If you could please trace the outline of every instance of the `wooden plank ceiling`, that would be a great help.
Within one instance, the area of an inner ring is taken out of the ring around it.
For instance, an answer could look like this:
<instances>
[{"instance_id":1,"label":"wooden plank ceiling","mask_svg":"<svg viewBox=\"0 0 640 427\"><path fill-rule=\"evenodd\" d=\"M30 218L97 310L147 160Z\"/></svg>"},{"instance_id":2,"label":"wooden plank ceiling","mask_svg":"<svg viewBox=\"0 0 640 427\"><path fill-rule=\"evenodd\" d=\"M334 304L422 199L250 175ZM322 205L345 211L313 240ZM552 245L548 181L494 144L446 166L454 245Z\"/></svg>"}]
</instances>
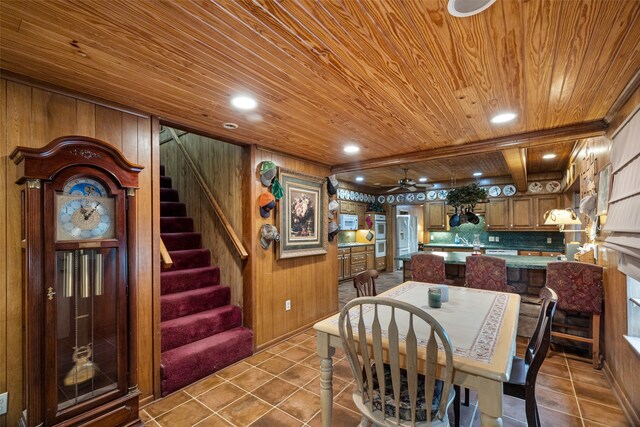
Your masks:
<instances>
[{"instance_id":1,"label":"wooden plank ceiling","mask_svg":"<svg viewBox=\"0 0 640 427\"><path fill-rule=\"evenodd\" d=\"M1 6L0 67L9 71L159 115L164 120L239 143L255 144L333 166L453 146L464 148L474 142L602 120L640 67L640 3L636 0L602 1L547 1L501 0L479 15L461 19L448 15L445 0L403 1L218 0L202 1L26 1L2 0ZM505 161L488 155L468 158L469 172L485 165L495 174L509 174ZM242 93L255 96L260 104L252 113L241 113L230 107L230 96ZM504 110L518 113L515 122L493 126L488 119ZM435 162L425 174L444 176L451 162ZM357 155L345 155L342 147L350 141L362 148ZM223 122L238 123L237 131L222 129ZM531 169L546 169L544 164L537 160Z\"/></svg>"}]
</instances>

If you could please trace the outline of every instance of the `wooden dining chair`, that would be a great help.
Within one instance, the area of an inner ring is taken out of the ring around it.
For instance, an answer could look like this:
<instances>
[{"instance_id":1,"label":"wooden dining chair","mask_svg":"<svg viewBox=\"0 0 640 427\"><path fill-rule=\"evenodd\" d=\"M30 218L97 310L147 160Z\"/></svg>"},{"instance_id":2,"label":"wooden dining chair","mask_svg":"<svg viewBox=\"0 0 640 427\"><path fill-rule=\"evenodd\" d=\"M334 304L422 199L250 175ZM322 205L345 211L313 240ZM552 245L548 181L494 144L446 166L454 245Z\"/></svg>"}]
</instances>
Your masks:
<instances>
[{"instance_id":1,"label":"wooden dining chair","mask_svg":"<svg viewBox=\"0 0 640 427\"><path fill-rule=\"evenodd\" d=\"M535 389L537 374L545 359L550 346L552 325L553 318L558 301L558 294L552 289L546 287L541 290L542 306L536 327L525 351L524 358L514 357L512 363L512 367L508 382L503 384L504 394L525 400L525 409L528 427L541 427L535 394Z\"/></svg>"},{"instance_id":2,"label":"wooden dining chair","mask_svg":"<svg viewBox=\"0 0 640 427\"><path fill-rule=\"evenodd\" d=\"M374 269L370 269L357 274L353 279L354 287L357 293L357 297L368 296L376 296L377 294L375 284L375 280L379 275L378 271Z\"/></svg>"},{"instance_id":3,"label":"wooden dining chair","mask_svg":"<svg viewBox=\"0 0 640 427\"><path fill-rule=\"evenodd\" d=\"M506 261L500 258L481 255L482 256L467 256L466 261L465 286L472 288L504 292L516 292L515 288L507 284L507 278Z\"/></svg>"},{"instance_id":4,"label":"wooden dining chair","mask_svg":"<svg viewBox=\"0 0 640 427\"><path fill-rule=\"evenodd\" d=\"M446 279L445 265L444 258L441 256L425 253L411 255L410 265L412 276L412 280L422 282L438 284L453 284L453 281Z\"/></svg>"},{"instance_id":5,"label":"wooden dining chair","mask_svg":"<svg viewBox=\"0 0 640 427\"><path fill-rule=\"evenodd\" d=\"M354 299L345 305L339 316L338 325L343 348L355 379L356 389L353 395L354 403L363 416L360 426L367 426L370 422L383 426L427 426L440 427L449 426L447 410L454 398L455 393L452 386L453 370L453 357L450 339L440 324L431 316L419 308L405 302L382 297L363 297ZM417 330L429 331L429 337L424 339L417 337ZM444 365L437 366L439 358Z\"/></svg>"},{"instance_id":6,"label":"wooden dining chair","mask_svg":"<svg viewBox=\"0 0 640 427\"><path fill-rule=\"evenodd\" d=\"M552 336L587 343L591 345L592 356L591 360L594 368L599 369L601 365L600 342L600 315L602 310L603 294L603 267L592 264L577 262L551 262L547 266L546 286L554 289L558 295L558 308L565 311L585 313L591 316L590 327L584 328L574 325L556 323L552 332ZM586 329L589 336L585 337L568 333L568 331L574 331ZM558 328L563 328L564 332L559 332Z\"/></svg>"}]
</instances>

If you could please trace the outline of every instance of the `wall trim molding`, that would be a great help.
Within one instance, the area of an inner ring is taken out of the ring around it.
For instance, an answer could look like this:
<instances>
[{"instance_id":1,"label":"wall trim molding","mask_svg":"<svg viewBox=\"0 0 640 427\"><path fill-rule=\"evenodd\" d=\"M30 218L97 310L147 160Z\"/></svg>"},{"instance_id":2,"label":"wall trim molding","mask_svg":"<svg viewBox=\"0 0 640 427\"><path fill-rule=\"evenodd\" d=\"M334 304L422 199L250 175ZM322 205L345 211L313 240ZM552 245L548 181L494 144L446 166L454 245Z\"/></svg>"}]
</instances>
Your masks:
<instances>
[{"instance_id":1,"label":"wall trim molding","mask_svg":"<svg viewBox=\"0 0 640 427\"><path fill-rule=\"evenodd\" d=\"M616 380L606 360L605 360L603 364L603 371L605 374L605 376L609 382L616 398L619 402L624 413L627 419L631 425L640 425L640 414L636 413L635 410L617 381Z\"/></svg>"}]
</instances>

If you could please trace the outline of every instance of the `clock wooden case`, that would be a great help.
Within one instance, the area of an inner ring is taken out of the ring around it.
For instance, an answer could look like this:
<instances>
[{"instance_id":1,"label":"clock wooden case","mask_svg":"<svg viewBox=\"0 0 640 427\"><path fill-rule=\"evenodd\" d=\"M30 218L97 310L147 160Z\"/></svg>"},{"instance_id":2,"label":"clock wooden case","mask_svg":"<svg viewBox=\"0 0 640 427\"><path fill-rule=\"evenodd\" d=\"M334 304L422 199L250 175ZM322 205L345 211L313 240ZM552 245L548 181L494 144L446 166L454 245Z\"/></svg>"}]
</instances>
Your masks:
<instances>
[{"instance_id":1,"label":"clock wooden case","mask_svg":"<svg viewBox=\"0 0 640 427\"><path fill-rule=\"evenodd\" d=\"M17 166L17 184L22 185L22 231L24 318L24 410L20 426L119 426L142 425L138 414L139 396L136 365L136 227L135 192L142 167L131 163L115 148L106 143L91 138L70 136L57 139L41 149L18 147L10 156Z\"/></svg>"}]
</instances>

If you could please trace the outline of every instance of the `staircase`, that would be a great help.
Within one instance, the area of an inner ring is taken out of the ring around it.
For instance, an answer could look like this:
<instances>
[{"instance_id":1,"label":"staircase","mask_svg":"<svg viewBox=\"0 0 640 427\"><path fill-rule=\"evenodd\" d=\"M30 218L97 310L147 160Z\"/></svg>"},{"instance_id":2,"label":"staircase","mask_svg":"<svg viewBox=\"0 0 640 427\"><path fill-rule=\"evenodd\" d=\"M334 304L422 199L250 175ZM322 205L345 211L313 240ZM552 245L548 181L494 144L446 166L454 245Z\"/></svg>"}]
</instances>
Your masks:
<instances>
[{"instance_id":1,"label":"staircase","mask_svg":"<svg viewBox=\"0 0 640 427\"><path fill-rule=\"evenodd\" d=\"M161 393L165 396L252 354L253 332L242 326L242 308L230 304L230 287L220 285L220 268L211 266L211 254L209 249L202 248L201 235L194 232L193 219L186 216L186 205L180 202L178 192L172 188L171 178L165 175L165 167L161 165L160 194L161 237L173 261L172 267L161 271Z\"/></svg>"}]
</instances>

